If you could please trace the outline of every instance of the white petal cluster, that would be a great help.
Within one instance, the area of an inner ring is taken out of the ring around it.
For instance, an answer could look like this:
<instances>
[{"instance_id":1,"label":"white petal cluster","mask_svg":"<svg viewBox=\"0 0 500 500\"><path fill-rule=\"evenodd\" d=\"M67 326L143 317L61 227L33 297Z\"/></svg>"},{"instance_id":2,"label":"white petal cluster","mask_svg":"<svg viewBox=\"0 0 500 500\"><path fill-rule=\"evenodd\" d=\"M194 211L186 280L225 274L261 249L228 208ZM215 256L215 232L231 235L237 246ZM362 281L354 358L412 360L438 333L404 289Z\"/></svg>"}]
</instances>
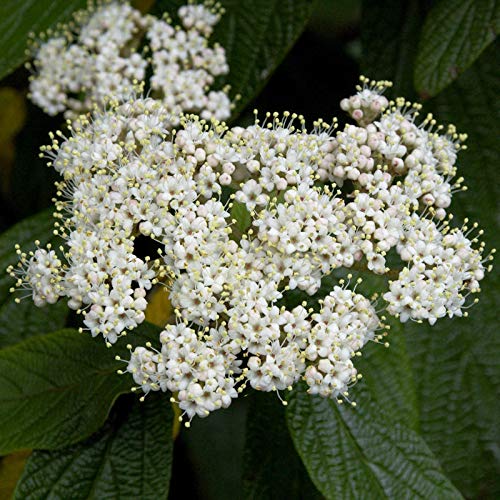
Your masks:
<instances>
[{"instance_id":1,"label":"white petal cluster","mask_svg":"<svg viewBox=\"0 0 500 500\"><path fill-rule=\"evenodd\" d=\"M51 116L63 112L67 118L74 118L79 114L93 109L95 105L106 105L111 97L123 101L135 92L137 82L143 82L151 72L151 76L147 84L151 96L162 101L170 113L175 126L181 113L196 113L207 119L213 118L224 120L230 116L231 103L226 90L210 90L217 76L227 74L229 70L224 48L217 44L210 46L208 39L221 16L221 10L201 4L181 6L178 13L182 26L176 26L164 19L142 14L125 2L110 1L86 11L80 11L75 16L75 22L67 27L58 35L49 33L46 41L34 43L33 49L34 61L28 65L33 72L30 84L31 100Z\"/></svg>"},{"instance_id":2,"label":"white petal cluster","mask_svg":"<svg viewBox=\"0 0 500 500\"><path fill-rule=\"evenodd\" d=\"M175 315L159 336L158 343L134 348L126 367L142 391L169 391L189 419L226 407L248 386L261 391L283 391L304 379L311 393L342 400L359 377L352 360L368 341L382 341L384 325L370 299L342 280L326 295L320 288L327 276L351 267L394 278L382 292L388 314L407 320L435 322L441 316L463 316L469 294L477 292L485 271L484 244L470 234L478 225L452 229L447 211L460 137L451 128L442 136L430 117L417 125L418 107L399 100L389 103L379 93L384 84L364 81L357 100L351 97L349 107L374 112L371 123L346 126L341 132L319 119L312 131L307 131L301 116L271 114L247 128L227 126L193 116L180 118L178 127L172 131L169 107L148 97L113 104L91 120L82 117L69 126L70 137L58 133L43 151L63 178L58 188L55 232L67 240L59 255L49 248L21 256L19 268L10 270L20 286L31 290L37 306L66 296L69 305L83 315L83 323L93 336L102 335L109 345L144 320L148 289L157 283L168 288ZM291 289L315 298L316 308L307 305L287 306ZM196 9L184 11L191 24L202 26ZM391 263L399 255L400 266Z\"/></svg>"}]
</instances>

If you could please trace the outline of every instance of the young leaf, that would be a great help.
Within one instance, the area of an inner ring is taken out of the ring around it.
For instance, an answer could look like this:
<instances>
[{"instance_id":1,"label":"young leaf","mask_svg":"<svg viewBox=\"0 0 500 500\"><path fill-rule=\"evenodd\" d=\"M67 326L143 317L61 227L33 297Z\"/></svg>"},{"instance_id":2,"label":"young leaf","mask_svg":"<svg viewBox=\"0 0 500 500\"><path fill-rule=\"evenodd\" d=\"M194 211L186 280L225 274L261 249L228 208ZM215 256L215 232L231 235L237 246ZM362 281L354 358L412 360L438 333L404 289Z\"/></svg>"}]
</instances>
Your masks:
<instances>
[{"instance_id":1,"label":"young leaf","mask_svg":"<svg viewBox=\"0 0 500 500\"><path fill-rule=\"evenodd\" d=\"M257 95L276 68L281 62L302 32L309 18L313 4L313 0L220 0L220 4L224 7L225 13L215 29L213 38L225 48L230 71L223 83L231 85L230 94L233 98L238 94L242 97L236 104L234 114L239 113ZM152 12L158 14L165 12L173 14L184 1L176 0L158 0Z\"/></svg>"},{"instance_id":2,"label":"young leaf","mask_svg":"<svg viewBox=\"0 0 500 500\"><path fill-rule=\"evenodd\" d=\"M440 0L429 12L421 35L414 73L415 85L419 93L426 96L435 96L469 67L479 56L487 46L495 40L500 24L500 6L496 0Z\"/></svg>"},{"instance_id":3,"label":"young leaf","mask_svg":"<svg viewBox=\"0 0 500 500\"><path fill-rule=\"evenodd\" d=\"M363 498L378 499L407 497L411 491L411 497L450 499L462 498L459 493L444 475L439 464L423 440L413 431L391 418L365 393L357 393L358 408L338 405L335 401L311 396L304 391L294 390L291 395L287 412L287 421L295 446L315 485L328 499L351 498Z\"/></svg>"},{"instance_id":4,"label":"young leaf","mask_svg":"<svg viewBox=\"0 0 500 500\"><path fill-rule=\"evenodd\" d=\"M285 498L290 500L303 498L312 499L322 497L311 482L298 455L295 450L286 425L284 407L279 400L276 394L266 394L254 392L251 396L250 406L248 412L245 439L244 470L243 485L243 497L250 499L275 498Z\"/></svg>"},{"instance_id":5,"label":"young leaf","mask_svg":"<svg viewBox=\"0 0 500 500\"><path fill-rule=\"evenodd\" d=\"M0 454L6 454L19 449L32 448L53 449L71 444L87 437L101 426L117 396L130 390L133 382L129 375L118 376L116 370L126 365L115 360L115 354L127 358L126 339L110 351L102 339L94 339L87 334L67 329L30 339L0 351ZM143 343L157 340L159 329L153 325L143 324L130 335L130 343Z\"/></svg>"},{"instance_id":6,"label":"young leaf","mask_svg":"<svg viewBox=\"0 0 500 500\"><path fill-rule=\"evenodd\" d=\"M52 215L52 210L46 210L19 223L14 226L0 236L0 348L19 342L33 335L49 332L63 327L67 316L68 310L66 305L62 303L41 308L36 307L29 297L17 305L14 301L15 296L8 291L14 284L14 280L5 271L8 266L16 263L18 259L14 247L16 243L21 245L22 251L33 249L35 240L40 240L41 246L56 239L52 233L53 220Z\"/></svg>"},{"instance_id":7,"label":"young leaf","mask_svg":"<svg viewBox=\"0 0 500 500\"><path fill-rule=\"evenodd\" d=\"M79 499L100 498L135 498L143 500L167 499L171 472L173 442L172 437L172 424L173 414L169 401L164 395L152 394L147 397L144 403L140 403L137 398L129 397L119 400L102 429L86 440L75 445L55 451L35 451L28 461L15 493L14 499L63 498Z\"/></svg>"},{"instance_id":8,"label":"young leaf","mask_svg":"<svg viewBox=\"0 0 500 500\"><path fill-rule=\"evenodd\" d=\"M0 78L11 72L27 58L25 53L28 36L32 32L36 34L44 31L60 22L68 21L75 10L85 7L87 1L83 0L3 0L0 4Z\"/></svg>"}]
</instances>

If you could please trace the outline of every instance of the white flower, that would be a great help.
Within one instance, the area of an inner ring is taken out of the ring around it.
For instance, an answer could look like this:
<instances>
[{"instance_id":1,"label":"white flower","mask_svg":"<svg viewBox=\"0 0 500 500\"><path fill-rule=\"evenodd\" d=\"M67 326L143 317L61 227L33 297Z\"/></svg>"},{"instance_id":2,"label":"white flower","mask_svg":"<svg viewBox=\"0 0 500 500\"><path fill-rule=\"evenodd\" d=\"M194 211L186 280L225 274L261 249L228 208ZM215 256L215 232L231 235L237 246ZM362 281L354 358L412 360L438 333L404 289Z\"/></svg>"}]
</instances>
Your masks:
<instances>
[{"instance_id":1,"label":"white flower","mask_svg":"<svg viewBox=\"0 0 500 500\"><path fill-rule=\"evenodd\" d=\"M179 118L173 134L170 103L135 97L121 103L111 103L107 110L74 121L70 137L58 136L43 150L63 179L57 185L55 232L66 241L59 253L50 247L20 254L19 266L8 268L19 288L27 289L37 306L67 298L69 306L83 316L83 324L93 337L103 336L109 347L144 321L149 291L156 283L167 288L174 313L159 336L156 350L151 343L132 351L127 367L141 391L170 391L188 419L227 407L248 385L259 391L284 391L303 378L312 394L342 399L359 377L353 361L369 340L379 342L384 338L382 309L404 321L426 321L433 324L442 317L464 316L488 268L476 224L453 229L446 214L453 191L449 181L455 173L456 137L453 127L442 137L415 122L417 107L398 99L382 113L388 103L379 93L388 84L363 81L363 87L342 105L359 122L337 132L318 123L313 131L293 126L294 115L268 115L269 125L231 128L194 117ZM172 32L153 23L154 47L163 47L161 57L175 65L186 50L201 51L200 31L209 32L216 19L204 11L188 8L182 15L187 31ZM398 276L372 300L362 295L360 280L351 287L352 275L326 291L327 276L355 266L382 276L390 272ZM107 27L94 20L85 33L86 43L93 47ZM246 228L234 221L236 202L246 205ZM187 102L201 98L193 88L178 98ZM288 306L303 291L312 303ZM115 33L116 44L127 34Z\"/></svg>"}]
</instances>

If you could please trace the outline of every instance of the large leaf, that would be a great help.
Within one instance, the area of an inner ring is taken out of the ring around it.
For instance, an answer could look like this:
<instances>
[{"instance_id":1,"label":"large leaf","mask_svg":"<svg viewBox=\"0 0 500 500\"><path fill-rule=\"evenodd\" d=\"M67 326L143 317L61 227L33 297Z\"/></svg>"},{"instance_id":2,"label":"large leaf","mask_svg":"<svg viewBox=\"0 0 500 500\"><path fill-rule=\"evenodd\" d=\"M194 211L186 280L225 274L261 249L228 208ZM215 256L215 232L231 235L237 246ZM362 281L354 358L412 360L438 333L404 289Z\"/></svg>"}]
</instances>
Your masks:
<instances>
[{"instance_id":1,"label":"large leaf","mask_svg":"<svg viewBox=\"0 0 500 500\"><path fill-rule=\"evenodd\" d=\"M414 76L416 89L423 95L432 96L437 94L454 80L470 66L480 55L485 48L495 40L500 25L500 4L495 0L440 0L429 12L421 35L418 53L415 64Z\"/></svg>"},{"instance_id":2,"label":"large leaf","mask_svg":"<svg viewBox=\"0 0 500 500\"><path fill-rule=\"evenodd\" d=\"M249 499L276 498L285 498L290 500L304 498L311 499L322 497L311 482L298 455L295 450L286 425L284 408L275 393L265 394L254 392L251 397L246 426L245 442L243 496Z\"/></svg>"},{"instance_id":3,"label":"large leaf","mask_svg":"<svg viewBox=\"0 0 500 500\"><path fill-rule=\"evenodd\" d=\"M44 31L60 22L68 21L74 11L85 6L87 2L83 0L3 0L0 4L0 78L6 75L22 63L26 57L25 53L28 36L31 32L36 34Z\"/></svg>"},{"instance_id":4,"label":"large leaf","mask_svg":"<svg viewBox=\"0 0 500 500\"><path fill-rule=\"evenodd\" d=\"M90 335L67 329L41 336L34 337L0 351L0 454L6 454L19 449L30 448L53 449L71 444L87 437L103 424L113 403L119 394L129 391L133 383L129 375L117 376L116 371L124 366L113 358L117 354L126 359L128 352L123 341L112 349L106 349L103 339L92 339ZM159 328L145 323L135 330L128 340L134 344L157 340Z\"/></svg>"},{"instance_id":5,"label":"large leaf","mask_svg":"<svg viewBox=\"0 0 500 500\"><path fill-rule=\"evenodd\" d=\"M433 450L441 461L446 472L466 496L492 498L500 496L500 458L498 454L500 434L498 429L500 385L498 318L500 267L496 261L492 272L483 282L479 303L470 310L470 318L438 323L433 327L410 328L407 337L408 350L413 362L421 410L421 430ZM498 174L498 146L495 132L500 116L497 98L500 88L497 76L498 60L498 47L491 46L478 61L451 86L430 103L438 118L455 123L460 130L469 133L468 149L459 154L459 173L465 177L469 191L457 194L452 206L453 211L461 218L468 216L478 221L485 230L483 238L489 248L500 246L499 206L500 194L499 184L494 180Z\"/></svg>"},{"instance_id":6,"label":"large leaf","mask_svg":"<svg viewBox=\"0 0 500 500\"><path fill-rule=\"evenodd\" d=\"M397 498L430 498L451 499L462 498L443 473L438 462L419 435L393 419L365 393L357 393L358 408L339 406L335 401L311 396L300 390L296 390L291 395L287 412L288 425L296 448L317 488L329 499L358 498L374 499Z\"/></svg>"},{"instance_id":7,"label":"large leaf","mask_svg":"<svg viewBox=\"0 0 500 500\"><path fill-rule=\"evenodd\" d=\"M499 463L497 448L499 437L495 422L498 418L497 398L500 386L500 368L492 357L498 354L497 314L499 273L497 264L492 274L484 280L479 304L472 309L470 318L438 323L432 328L425 325L405 325L407 346L405 350L412 360L414 385L419 409L418 425L426 441L442 464L445 471L467 497L483 496L492 498L500 494ZM433 111L438 122L454 122L460 131L468 133L467 150L460 152L458 161L459 174L465 177L469 191L455 194L452 210L458 220L468 217L478 221L485 230L484 238L488 248L500 246L498 219L500 194L499 183L495 182L499 155L495 130L500 116L497 96L500 91L496 73L498 65L498 43L493 43L473 65L450 86L427 104L428 110ZM398 55L398 47L389 45L390 53L383 56L387 63L384 69L376 65L375 76L390 79L398 78L399 68L407 62L412 73L411 61ZM369 62L377 63L376 38L386 36L391 29L391 23L382 21L372 26L371 36L375 44L364 43L365 70L369 71ZM417 45L419 32L403 34L400 43L408 47ZM394 93L399 95L412 83L406 80L402 85L396 80ZM393 1L394 9L402 3ZM365 9L364 16L370 16L370 11Z\"/></svg>"},{"instance_id":8,"label":"large leaf","mask_svg":"<svg viewBox=\"0 0 500 500\"><path fill-rule=\"evenodd\" d=\"M25 299L19 304L14 303L14 296L10 294L9 290L15 282L5 271L8 266L16 263L18 259L14 247L16 243L21 245L22 250L29 250L34 248L34 241L38 239L42 245L55 240L52 231L53 220L51 211L47 210L18 223L0 236L0 348L13 344L35 334L49 332L63 327L67 316L67 307L63 302L43 308L39 308L35 306L29 297ZM19 292L15 295L19 296Z\"/></svg>"},{"instance_id":9,"label":"large leaf","mask_svg":"<svg viewBox=\"0 0 500 500\"><path fill-rule=\"evenodd\" d=\"M411 359L405 339L403 326L395 321L391 321L391 329L388 339L389 347L385 348L382 344L371 343L363 349L361 359L355 361L356 367L364 378L350 391L353 399L357 401L358 393L366 388L370 393L371 397L392 416L412 430L419 431L419 413L418 400L414 377L419 376L412 371Z\"/></svg>"},{"instance_id":10,"label":"large leaf","mask_svg":"<svg viewBox=\"0 0 500 500\"><path fill-rule=\"evenodd\" d=\"M88 439L70 447L53 451L35 451L28 461L20 481L17 486L14 498L23 500L45 498L51 499L66 498L77 500L108 498L167 499L170 479L173 447L172 434L172 422L173 414L168 399L162 394L152 394L142 404L136 399L125 398L117 403L103 428Z\"/></svg>"},{"instance_id":11,"label":"large leaf","mask_svg":"<svg viewBox=\"0 0 500 500\"><path fill-rule=\"evenodd\" d=\"M223 84L231 84L231 96L241 95L240 99L236 104L234 115L240 111L256 96L302 32L309 18L313 4L313 0L220 0L219 3L225 8L225 13L215 30L213 38L225 48L230 71ZM166 11L171 14L175 13L178 7L184 4L185 0L158 0L152 12L159 14Z\"/></svg>"},{"instance_id":12,"label":"large leaf","mask_svg":"<svg viewBox=\"0 0 500 500\"><path fill-rule=\"evenodd\" d=\"M362 27L361 31L362 47L362 71L370 78L390 80L394 82L398 95L402 94L408 98L413 97L413 62L417 53L417 42L424 10L421 2L414 0L401 1L397 0L363 0L362 9Z\"/></svg>"}]
</instances>

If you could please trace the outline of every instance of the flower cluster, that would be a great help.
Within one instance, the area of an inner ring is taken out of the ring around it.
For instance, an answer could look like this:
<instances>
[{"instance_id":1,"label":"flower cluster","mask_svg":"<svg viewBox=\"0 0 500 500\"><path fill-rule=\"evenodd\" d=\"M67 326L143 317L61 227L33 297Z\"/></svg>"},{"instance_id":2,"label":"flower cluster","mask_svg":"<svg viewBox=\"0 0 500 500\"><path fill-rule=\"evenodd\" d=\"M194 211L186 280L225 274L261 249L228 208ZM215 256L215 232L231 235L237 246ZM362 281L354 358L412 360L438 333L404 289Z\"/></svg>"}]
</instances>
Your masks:
<instances>
[{"instance_id":1,"label":"flower cluster","mask_svg":"<svg viewBox=\"0 0 500 500\"><path fill-rule=\"evenodd\" d=\"M187 112L199 114L202 118L224 120L230 116L231 103L226 90L210 90L217 76L227 74L229 70L226 60L224 48L217 44L210 46L208 40L222 13L219 7L207 5L186 5L180 8L178 13L182 26L175 26L167 19L159 19L151 15L143 15L126 3L109 1L102 5L75 14L75 22L64 28L59 36L50 33L47 41L33 43L34 61L28 65L33 71L30 84L31 100L51 116L65 111L66 118L74 118L79 114L93 109L95 105L106 105L110 96L123 101L135 92L136 82L143 82L150 73L149 86L150 96L162 101L175 126L181 113Z\"/></svg>"},{"instance_id":2,"label":"flower cluster","mask_svg":"<svg viewBox=\"0 0 500 500\"><path fill-rule=\"evenodd\" d=\"M68 138L59 133L43 151L64 180L59 182L55 231L67 241L60 255L49 248L21 254L19 266L10 270L20 286L30 289L37 306L66 296L69 306L82 314L85 327L93 336L102 335L109 345L143 321L148 291L155 284L167 287L176 317L163 329L156 346L149 344L132 349L126 368L142 391L169 391L189 419L229 405L248 385L259 391L285 391L302 379L312 393L342 401L359 376L352 360L368 341L382 342L385 326L375 303L351 286L352 278L338 280L328 295L319 295L320 286L342 269L361 268L393 279L382 293L388 313L401 319L433 322L442 317L463 316L469 294L477 292L486 269L482 245L467 226L452 229L448 209L453 191L461 188L461 179L454 183L455 161L463 139L451 126L443 134L430 115L418 124L418 107L400 99L390 103L382 94L388 82L370 82L363 78L357 94L341 104L357 122L340 129L319 119L309 132L300 116L270 114L246 128L228 126L191 116L181 118L178 128L172 132L169 108L160 101L145 97L115 104L89 119L81 117L72 124ZM292 308L287 299L290 289L318 299L314 308L305 302ZM388 266L390 250L399 257L400 267ZM190 23L198 24L197 10L190 15Z\"/></svg>"}]
</instances>

